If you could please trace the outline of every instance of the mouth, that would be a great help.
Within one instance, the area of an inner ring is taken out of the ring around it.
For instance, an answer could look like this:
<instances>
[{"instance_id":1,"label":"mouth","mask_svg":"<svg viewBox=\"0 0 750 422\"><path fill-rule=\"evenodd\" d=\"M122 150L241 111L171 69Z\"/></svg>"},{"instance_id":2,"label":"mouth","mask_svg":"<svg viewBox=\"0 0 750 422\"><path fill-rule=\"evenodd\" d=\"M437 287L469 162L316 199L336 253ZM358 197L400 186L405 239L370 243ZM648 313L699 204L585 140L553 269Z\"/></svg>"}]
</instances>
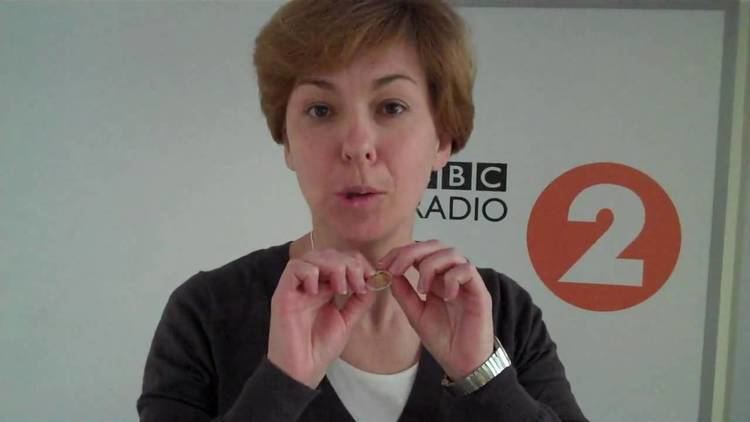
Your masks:
<instances>
[{"instance_id":1,"label":"mouth","mask_svg":"<svg viewBox=\"0 0 750 422\"><path fill-rule=\"evenodd\" d=\"M384 192L378 190L367 186L353 186L344 189L338 192L338 196L345 200L347 203L356 204L364 204L368 203L375 198L382 195Z\"/></svg>"},{"instance_id":2,"label":"mouth","mask_svg":"<svg viewBox=\"0 0 750 422\"><path fill-rule=\"evenodd\" d=\"M378 194L373 192L363 193L352 192L348 192L343 194L344 198L351 200L361 198L366 198L371 197L375 195L377 195Z\"/></svg>"}]
</instances>

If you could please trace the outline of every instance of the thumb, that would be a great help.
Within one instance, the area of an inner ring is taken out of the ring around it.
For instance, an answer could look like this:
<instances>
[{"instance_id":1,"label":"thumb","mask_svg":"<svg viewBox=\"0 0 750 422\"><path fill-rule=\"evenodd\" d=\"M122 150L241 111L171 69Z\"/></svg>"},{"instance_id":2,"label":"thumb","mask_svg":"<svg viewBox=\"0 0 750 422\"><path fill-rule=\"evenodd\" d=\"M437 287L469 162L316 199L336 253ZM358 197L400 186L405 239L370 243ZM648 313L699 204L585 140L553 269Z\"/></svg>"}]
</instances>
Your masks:
<instances>
[{"instance_id":1,"label":"thumb","mask_svg":"<svg viewBox=\"0 0 750 422\"><path fill-rule=\"evenodd\" d=\"M391 290L392 294L401 307L410 323L415 329L424 309L425 304L414 289L408 279L401 275L399 276L394 276L393 282L391 286Z\"/></svg>"}]
</instances>

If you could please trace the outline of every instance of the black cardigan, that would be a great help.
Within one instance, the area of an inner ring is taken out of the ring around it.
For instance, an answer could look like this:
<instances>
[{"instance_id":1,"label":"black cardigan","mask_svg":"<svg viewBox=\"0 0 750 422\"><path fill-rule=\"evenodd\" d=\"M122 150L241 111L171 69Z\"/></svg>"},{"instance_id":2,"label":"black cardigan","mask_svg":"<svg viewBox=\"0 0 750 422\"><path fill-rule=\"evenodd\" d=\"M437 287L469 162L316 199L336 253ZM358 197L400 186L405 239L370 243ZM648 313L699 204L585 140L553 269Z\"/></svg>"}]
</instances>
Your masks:
<instances>
[{"instance_id":1,"label":"black cardigan","mask_svg":"<svg viewBox=\"0 0 750 422\"><path fill-rule=\"evenodd\" d=\"M197 422L354 421L325 377L315 391L293 379L265 359L268 343L271 297L288 260L290 242L283 244L256 251L215 270L197 273L172 293L156 330L145 366L142 394L136 404L142 422ZM452 396L440 385L443 370L426 350L422 350L415 382L399 421L454 421L469 422L492 421L586 421L572 393L554 344L549 336L540 311L532 302L527 292L509 278L490 269L478 269L492 297L495 332L511 358L512 366L474 393L458 398Z\"/></svg>"}]
</instances>

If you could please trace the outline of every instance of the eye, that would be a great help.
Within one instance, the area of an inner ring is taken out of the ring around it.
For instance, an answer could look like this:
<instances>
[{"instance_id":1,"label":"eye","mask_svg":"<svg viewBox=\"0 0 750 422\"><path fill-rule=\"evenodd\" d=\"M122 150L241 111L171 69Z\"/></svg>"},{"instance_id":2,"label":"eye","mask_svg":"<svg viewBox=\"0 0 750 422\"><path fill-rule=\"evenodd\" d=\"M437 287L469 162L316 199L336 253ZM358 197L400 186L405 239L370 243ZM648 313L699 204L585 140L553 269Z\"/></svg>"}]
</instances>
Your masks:
<instances>
[{"instance_id":1,"label":"eye","mask_svg":"<svg viewBox=\"0 0 750 422\"><path fill-rule=\"evenodd\" d=\"M399 102L393 101L388 101L382 105L381 111L385 114L391 116L395 116L399 115L407 110L407 107L403 104Z\"/></svg>"},{"instance_id":2,"label":"eye","mask_svg":"<svg viewBox=\"0 0 750 422\"><path fill-rule=\"evenodd\" d=\"M328 105L322 104L316 104L311 106L306 110L306 114L313 118L318 119L329 117L331 113L331 109Z\"/></svg>"}]
</instances>

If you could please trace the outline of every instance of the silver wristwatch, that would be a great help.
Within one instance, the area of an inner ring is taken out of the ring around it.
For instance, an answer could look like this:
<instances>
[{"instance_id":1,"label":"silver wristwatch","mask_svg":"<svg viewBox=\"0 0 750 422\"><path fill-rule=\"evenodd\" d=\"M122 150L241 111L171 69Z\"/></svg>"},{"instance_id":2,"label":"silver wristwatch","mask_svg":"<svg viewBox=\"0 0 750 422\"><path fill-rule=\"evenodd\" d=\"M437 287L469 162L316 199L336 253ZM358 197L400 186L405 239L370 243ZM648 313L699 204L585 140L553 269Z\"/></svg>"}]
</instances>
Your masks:
<instances>
[{"instance_id":1,"label":"silver wristwatch","mask_svg":"<svg viewBox=\"0 0 750 422\"><path fill-rule=\"evenodd\" d=\"M466 377L461 380L453 381L446 376L442 379L442 385L455 396L460 396L469 394L479 389L503 371L503 370L511 365L509 358L498 338L496 336L494 345L495 351L483 364Z\"/></svg>"}]
</instances>

